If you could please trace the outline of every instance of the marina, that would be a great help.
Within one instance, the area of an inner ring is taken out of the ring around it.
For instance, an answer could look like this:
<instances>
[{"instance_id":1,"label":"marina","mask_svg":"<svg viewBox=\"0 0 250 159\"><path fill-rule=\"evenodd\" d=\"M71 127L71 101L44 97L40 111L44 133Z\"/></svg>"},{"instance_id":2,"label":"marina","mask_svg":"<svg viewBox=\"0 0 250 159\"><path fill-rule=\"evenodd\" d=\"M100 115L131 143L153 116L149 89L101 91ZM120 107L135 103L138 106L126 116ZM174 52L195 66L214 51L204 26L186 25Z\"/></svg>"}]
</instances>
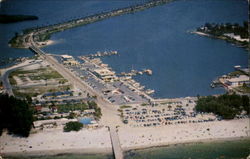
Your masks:
<instances>
[{"instance_id":1,"label":"marina","mask_svg":"<svg viewBox=\"0 0 250 159\"><path fill-rule=\"evenodd\" d=\"M106 64L104 64L100 58L90 58L87 56L79 56L78 58L84 62L80 63L78 61L74 63L79 63L79 65L65 65L69 69L91 86L95 90L102 94L102 96L112 103L121 105L122 104L130 103L130 104L150 101L154 100L147 95L154 93L154 90L147 89L145 90L145 86L142 86L132 78L132 75L119 76ZM148 69L143 71L143 72L151 74L153 72ZM60 63L62 59L56 56L57 59ZM130 71L136 73L137 75L137 71Z\"/></svg>"}]
</instances>

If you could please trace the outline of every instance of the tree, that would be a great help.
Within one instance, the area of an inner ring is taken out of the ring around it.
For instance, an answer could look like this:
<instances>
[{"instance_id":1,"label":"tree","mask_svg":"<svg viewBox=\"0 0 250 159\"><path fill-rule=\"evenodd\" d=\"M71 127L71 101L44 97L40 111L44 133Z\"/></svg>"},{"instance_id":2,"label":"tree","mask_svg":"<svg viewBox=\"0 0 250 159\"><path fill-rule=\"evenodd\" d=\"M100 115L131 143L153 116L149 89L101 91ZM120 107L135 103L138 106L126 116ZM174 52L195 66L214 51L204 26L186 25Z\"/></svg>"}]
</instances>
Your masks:
<instances>
[{"instance_id":1,"label":"tree","mask_svg":"<svg viewBox=\"0 0 250 159\"><path fill-rule=\"evenodd\" d=\"M64 132L76 131L80 131L78 130L82 129L83 125L82 123L76 122L70 122L66 123L66 124L64 128Z\"/></svg>"},{"instance_id":2,"label":"tree","mask_svg":"<svg viewBox=\"0 0 250 159\"><path fill-rule=\"evenodd\" d=\"M170 105L168 105L169 112L171 110L172 106Z\"/></svg>"},{"instance_id":3,"label":"tree","mask_svg":"<svg viewBox=\"0 0 250 159\"><path fill-rule=\"evenodd\" d=\"M0 104L1 102L0 111L0 136L2 133L3 129L7 129L9 134L13 134L25 137L28 137L33 124L33 112L29 105L27 101L18 99L12 96L1 94L0 97Z\"/></svg>"},{"instance_id":4,"label":"tree","mask_svg":"<svg viewBox=\"0 0 250 159\"><path fill-rule=\"evenodd\" d=\"M196 107L195 106L196 111L201 112L206 112L210 113L211 112L220 116L224 119L232 119L234 118L236 114L241 114L242 110L244 110L248 112L249 114L249 97L247 96L242 96L234 94L230 95L229 94L225 94L217 97L212 96L204 97L198 99Z\"/></svg>"}]
</instances>

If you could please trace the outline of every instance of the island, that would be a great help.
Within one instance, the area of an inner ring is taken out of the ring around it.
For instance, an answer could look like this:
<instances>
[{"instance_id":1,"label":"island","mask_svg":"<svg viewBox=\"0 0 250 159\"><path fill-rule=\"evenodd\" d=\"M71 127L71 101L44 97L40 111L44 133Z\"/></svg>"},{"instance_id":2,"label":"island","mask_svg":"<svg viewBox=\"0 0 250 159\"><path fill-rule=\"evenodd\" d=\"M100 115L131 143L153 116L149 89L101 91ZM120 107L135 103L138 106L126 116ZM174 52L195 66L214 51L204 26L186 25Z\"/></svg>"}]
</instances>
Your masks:
<instances>
[{"instance_id":1,"label":"island","mask_svg":"<svg viewBox=\"0 0 250 159\"><path fill-rule=\"evenodd\" d=\"M38 17L37 16L29 15L14 15L0 14L0 23L12 23L24 21L31 20L38 20Z\"/></svg>"},{"instance_id":2,"label":"island","mask_svg":"<svg viewBox=\"0 0 250 159\"><path fill-rule=\"evenodd\" d=\"M234 44L240 47L247 48L248 48L249 41L248 26L248 22L245 21L244 23L243 21L243 25L241 25L237 23L232 24L230 23L221 24L209 23L205 23L205 25L198 28L194 31L192 33L213 38L221 39Z\"/></svg>"}]
</instances>

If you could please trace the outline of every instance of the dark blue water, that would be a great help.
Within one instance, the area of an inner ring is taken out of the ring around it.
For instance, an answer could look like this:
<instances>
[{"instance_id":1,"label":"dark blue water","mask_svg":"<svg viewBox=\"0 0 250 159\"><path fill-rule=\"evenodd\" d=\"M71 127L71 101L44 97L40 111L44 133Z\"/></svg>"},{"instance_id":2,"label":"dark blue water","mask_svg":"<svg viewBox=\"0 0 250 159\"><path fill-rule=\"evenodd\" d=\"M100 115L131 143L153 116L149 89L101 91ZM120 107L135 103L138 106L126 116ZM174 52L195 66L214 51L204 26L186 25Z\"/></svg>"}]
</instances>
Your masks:
<instances>
[{"instance_id":1,"label":"dark blue water","mask_svg":"<svg viewBox=\"0 0 250 159\"><path fill-rule=\"evenodd\" d=\"M180 0L172 3L154 8L141 12L117 17L96 23L83 27L70 30L56 34L51 38L62 43L45 48L46 51L59 54L64 53L75 55L82 55L97 52L95 51L115 50L119 50L120 56L109 57L104 59L105 62L111 65L114 70L118 72L127 71L131 69L138 69L149 68L153 70L153 76L145 76L137 77L138 81L147 87L156 90L155 97L177 97L215 94L224 92L223 89L214 89L210 88L210 82L218 76L232 71L234 65L247 65L247 52L221 40L215 40L190 34L188 31L192 30L202 25L207 22L223 23L228 22L237 22L242 23L242 21L247 19L247 2L235 0L192 0L186 1Z\"/></svg>"},{"instance_id":2,"label":"dark blue water","mask_svg":"<svg viewBox=\"0 0 250 159\"><path fill-rule=\"evenodd\" d=\"M104 58L104 62L110 64L114 70L118 72L127 71L131 69L138 69L149 68L153 70L153 76L139 76L135 78L148 88L155 89L156 92L154 96L159 98L166 97L177 97L215 94L224 92L224 89L214 89L210 88L210 82L218 76L225 74L233 70L233 65L247 65L247 53L244 49L235 47L221 40L216 40L191 34L187 32L208 22L222 23L229 22L233 23L236 22L242 23L243 20L247 20L247 1L243 0L180 0L161 6L157 7L141 12L116 17L103 21L58 33L53 35L52 39L58 42L57 44L44 48L45 51L56 54L62 54L82 55L97 52L95 51L115 50L119 51L120 56L116 56ZM1 5L8 9L2 9L1 12L21 14L34 14L39 16L40 20L4 25L0 25L6 33L0 40L1 57L18 56L25 56L32 55L28 50L12 49L8 48L7 41L13 36L15 32L33 26L39 26L61 22L73 18L129 5L142 2L143 1L84 1L76 0L72 1L66 0L62 1L34 0L36 1L26 0L22 1L14 0L8 0Z\"/></svg>"},{"instance_id":3,"label":"dark blue water","mask_svg":"<svg viewBox=\"0 0 250 159\"><path fill-rule=\"evenodd\" d=\"M42 26L59 23L75 18L91 15L95 13L99 13L103 11L107 11L121 7L125 7L129 6L133 4L137 4L143 2L140 0L127 1L111 0L104 1L102 0L6 0L1 3L0 10L0 14L16 14L35 15L39 17L39 20L35 21L28 21L16 23L6 24L0 24L0 58L16 57L31 56L33 55L29 50L8 48L8 42L15 34L15 32L20 32L25 29L32 27Z\"/></svg>"}]
</instances>

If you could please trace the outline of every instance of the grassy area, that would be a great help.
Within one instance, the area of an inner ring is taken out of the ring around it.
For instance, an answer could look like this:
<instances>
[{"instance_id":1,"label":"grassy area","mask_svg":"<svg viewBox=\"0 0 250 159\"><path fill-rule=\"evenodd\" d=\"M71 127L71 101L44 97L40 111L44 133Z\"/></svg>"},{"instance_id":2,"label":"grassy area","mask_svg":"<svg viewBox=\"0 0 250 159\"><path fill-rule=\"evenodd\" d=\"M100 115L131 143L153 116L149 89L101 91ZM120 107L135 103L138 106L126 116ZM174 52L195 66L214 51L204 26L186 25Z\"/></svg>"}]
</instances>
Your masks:
<instances>
[{"instance_id":1,"label":"grassy area","mask_svg":"<svg viewBox=\"0 0 250 159\"><path fill-rule=\"evenodd\" d=\"M119 107L122 109L129 108L131 108L131 106L123 105Z\"/></svg>"},{"instance_id":2,"label":"grassy area","mask_svg":"<svg viewBox=\"0 0 250 159\"><path fill-rule=\"evenodd\" d=\"M228 75L232 77L235 76L241 75L245 75L246 74L240 71L235 71L228 74Z\"/></svg>"},{"instance_id":3,"label":"grassy area","mask_svg":"<svg viewBox=\"0 0 250 159\"><path fill-rule=\"evenodd\" d=\"M29 97L33 97L39 95L38 93L33 91L34 92L25 92L15 89L13 89L13 92L16 97L24 98Z\"/></svg>"},{"instance_id":4,"label":"grassy area","mask_svg":"<svg viewBox=\"0 0 250 159\"><path fill-rule=\"evenodd\" d=\"M33 73L42 72L46 71L48 68L38 68L40 69L28 70L19 69L10 73L10 76L21 76L21 75Z\"/></svg>"},{"instance_id":5,"label":"grassy area","mask_svg":"<svg viewBox=\"0 0 250 159\"><path fill-rule=\"evenodd\" d=\"M44 72L46 71L39 73L33 74L29 74L28 77L32 80L45 80L52 79L63 78L58 72L51 70L53 71L48 71Z\"/></svg>"},{"instance_id":6,"label":"grassy area","mask_svg":"<svg viewBox=\"0 0 250 159\"><path fill-rule=\"evenodd\" d=\"M83 111L87 109L88 109L88 105L84 103L80 104L69 104L61 105L57 105L58 111L60 113L69 113L67 112L78 110Z\"/></svg>"},{"instance_id":7,"label":"grassy area","mask_svg":"<svg viewBox=\"0 0 250 159\"><path fill-rule=\"evenodd\" d=\"M13 76L9 76L9 81L11 85L16 85L17 83L15 79L14 80Z\"/></svg>"},{"instance_id":8,"label":"grassy area","mask_svg":"<svg viewBox=\"0 0 250 159\"><path fill-rule=\"evenodd\" d=\"M236 90L240 91L238 92L246 93L250 93L250 87L245 85L243 86L237 87Z\"/></svg>"},{"instance_id":9,"label":"grassy area","mask_svg":"<svg viewBox=\"0 0 250 159\"><path fill-rule=\"evenodd\" d=\"M36 86L29 88L24 88L20 89L16 88L13 89L13 94L14 92L15 96L20 97L26 97L27 95L31 97L37 96L37 95L46 93L47 92L55 92L68 90L70 89L70 85L65 85L61 86L38 86L34 87Z\"/></svg>"},{"instance_id":10,"label":"grassy area","mask_svg":"<svg viewBox=\"0 0 250 159\"><path fill-rule=\"evenodd\" d=\"M57 82L59 82L59 84L63 84L67 82L67 80L62 77L57 71L55 71L49 67L45 68L41 68L33 70L19 70L21 69L12 72L9 77L11 84L16 85L16 82L13 78L13 76L17 76L22 79L25 83L26 79L24 78L26 77L30 78L30 80L42 80L57 79L61 79Z\"/></svg>"},{"instance_id":11,"label":"grassy area","mask_svg":"<svg viewBox=\"0 0 250 159\"><path fill-rule=\"evenodd\" d=\"M142 102L141 106L147 106L149 104L143 103Z\"/></svg>"}]
</instances>

